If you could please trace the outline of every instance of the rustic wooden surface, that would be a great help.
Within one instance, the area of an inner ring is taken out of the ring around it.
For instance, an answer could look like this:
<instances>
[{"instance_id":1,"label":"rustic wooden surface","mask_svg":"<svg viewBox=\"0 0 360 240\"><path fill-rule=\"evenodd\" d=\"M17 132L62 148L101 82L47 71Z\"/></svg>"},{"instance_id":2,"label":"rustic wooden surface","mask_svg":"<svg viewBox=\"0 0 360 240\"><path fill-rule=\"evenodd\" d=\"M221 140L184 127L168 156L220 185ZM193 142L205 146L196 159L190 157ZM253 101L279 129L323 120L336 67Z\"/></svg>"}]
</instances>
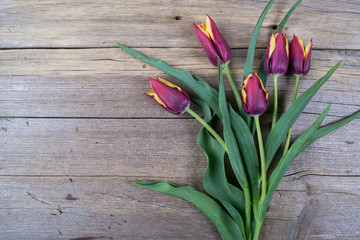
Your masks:
<instances>
[{"instance_id":1,"label":"rustic wooden surface","mask_svg":"<svg viewBox=\"0 0 360 240\"><path fill-rule=\"evenodd\" d=\"M192 23L204 22L206 13L213 17L233 50L233 59L230 66L235 79L239 79L246 55L246 49L255 23L267 1L263 0L231 1L190 0L84 1L70 1L0 0L0 239L220 239L216 229L203 214L189 203L177 198L141 189L131 184L133 180L165 180L202 189L202 179L206 166L206 159L196 144L196 134L202 126L187 115L172 116L143 94L150 89L147 76L162 76L173 80L155 69L132 58L112 43L116 40L149 55L161 58L173 66L184 68L206 79L216 87L216 69L209 64L194 33ZM298 239L333 239L354 240L360 238L360 118L350 124L315 142L293 162L279 186L270 205L261 233L261 239L277 240ZM314 44L311 72L301 80L299 92L303 92L340 59L344 63L314 98L295 125L294 137L302 133L328 104L333 104L326 123L336 121L359 110L360 104L360 9L358 0L304 0L288 22L285 31L291 40L293 32L307 41L312 37ZM256 66L265 50L268 36L295 1L279 0L273 6L263 25L257 45ZM279 89L282 103L279 110L284 111L289 105L294 79L282 76L279 81ZM262 116L264 132L268 132L270 114ZM271 93L272 87L270 80L267 88Z\"/></svg>"}]
</instances>

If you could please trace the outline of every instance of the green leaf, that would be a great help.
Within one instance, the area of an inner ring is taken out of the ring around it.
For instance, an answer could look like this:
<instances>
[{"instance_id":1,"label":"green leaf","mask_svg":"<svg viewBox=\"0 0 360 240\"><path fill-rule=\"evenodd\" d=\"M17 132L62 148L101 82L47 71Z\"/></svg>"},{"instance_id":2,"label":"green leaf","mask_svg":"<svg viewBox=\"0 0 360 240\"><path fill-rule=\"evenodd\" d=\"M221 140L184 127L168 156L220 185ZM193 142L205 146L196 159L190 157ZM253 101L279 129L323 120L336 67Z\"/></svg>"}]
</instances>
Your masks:
<instances>
[{"instance_id":1,"label":"green leaf","mask_svg":"<svg viewBox=\"0 0 360 240\"><path fill-rule=\"evenodd\" d=\"M238 226L234 221L224 210L217 202L205 194L200 192L193 188L184 186L179 186L163 181L156 181L154 182L133 182L138 186L155 191L165 193L182 198L192 203L198 208L214 223L218 230L223 240L243 239L241 231Z\"/></svg>"},{"instance_id":2,"label":"green leaf","mask_svg":"<svg viewBox=\"0 0 360 240\"><path fill-rule=\"evenodd\" d=\"M178 69L170 67L167 63L159 59L154 58L146 56L135 50L127 47L115 41L117 45L129 54L138 59L168 74L173 77L192 90L196 94L212 108L218 116L220 112L218 105L218 92L213 88L205 81L197 77L196 79L187 71L183 69Z\"/></svg>"},{"instance_id":3,"label":"green leaf","mask_svg":"<svg viewBox=\"0 0 360 240\"><path fill-rule=\"evenodd\" d=\"M341 127L353 120L360 116L360 110L352 115L340 121L327 126L321 128L315 131L311 136L312 140L314 141L319 138Z\"/></svg>"},{"instance_id":4,"label":"green leaf","mask_svg":"<svg viewBox=\"0 0 360 240\"><path fill-rule=\"evenodd\" d=\"M302 1L303 0L299 0L288 12L282 20L276 29L275 32L276 33L283 29L288 20L294 11L299 5ZM268 75L266 71L265 72L264 64L266 53L265 53L262 59L258 73L258 75L262 81L264 86L266 86L267 77Z\"/></svg>"},{"instance_id":5,"label":"green leaf","mask_svg":"<svg viewBox=\"0 0 360 240\"><path fill-rule=\"evenodd\" d=\"M309 137L321 124L325 118L330 109L330 104L311 126L296 140L286 154L282 156L270 177L268 181L268 192L264 201L260 207L260 220L264 219L266 211L271 199L273 194L284 175L286 171L294 159L305 149L304 144L308 141Z\"/></svg>"},{"instance_id":6,"label":"green leaf","mask_svg":"<svg viewBox=\"0 0 360 240\"><path fill-rule=\"evenodd\" d=\"M206 155L208 163L206 171L203 182L205 190L212 196L220 201L238 225L242 232L244 232L243 218L241 217L245 215L245 203L244 196L241 190L229 184L226 176L224 163L224 159L225 151L221 144L207 132L204 127L200 132L198 136L198 144L203 151Z\"/></svg>"},{"instance_id":7,"label":"green leaf","mask_svg":"<svg viewBox=\"0 0 360 240\"><path fill-rule=\"evenodd\" d=\"M268 136L265 146L265 150L266 168L268 168L276 152L281 144L287 133L302 112L305 108L312 98L320 88L330 77L340 65L342 63L340 62L327 72L325 76L321 78L307 90L297 99L294 102L278 121L275 126L271 131Z\"/></svg>"},{"instance_id":8,"label":"green leaf","mask_svg":"<svg viewBox=\"0 0 360 240\"><path fill-rule=\"evenodd\" d=\"M346 124L350 122L360 116L360 112L358 112L340 121L324 127L322 127L311 133L311 135L309 136L307 141L303 144L302 149L305 149L310 145L316 140L321 137L328 134Z\"/></svg>"},{"instance_id":9,"label":"green leaf","mask_svg":"<svg viewBox=\"0 0 360 240\"><path fill-rule=\"evenodd\" d=\"M239 149L240 149L240 153L244 163L247 175L249 179L253 202L256 206L259 199L259 162L257 152L252 134L250 130L244 120L229 106L230 112L230 116L232 125L232 129Z\"/></svg>"},{"instance_id":10,"label":"green leaf","mask_svg":"<svg viewBox=\"0 0 360 240\"><path fill-rule=\"evenodd\" d=\"M267 5L260 16L254 28L253 32L248 49L248 51L243 73L242 79L247 76L252 72L253 72L253 66L255 50L257 40L261 26L264 20L266 15L274 1L275 0L271 0Z\"/></svg>"},{"instance_id":11,"label":"green leaf","mask_svg":"<svg viewBox=\"0 0 360 240\"><path fill-rule=\"evenodd\" d=\"M232 168L237 179L239 183L242 188L249 188L248 184L245 171L243 165L240 153L236 143L236 140L231 127L230 117L228 109L228 105L226 99L223 78L222 71L220 61L218 61L218 65L219 87L219 105L222 116L222 120L224 128L223 133L225 142L227 147L227 151Z\"/></svg>"}]
</instances>

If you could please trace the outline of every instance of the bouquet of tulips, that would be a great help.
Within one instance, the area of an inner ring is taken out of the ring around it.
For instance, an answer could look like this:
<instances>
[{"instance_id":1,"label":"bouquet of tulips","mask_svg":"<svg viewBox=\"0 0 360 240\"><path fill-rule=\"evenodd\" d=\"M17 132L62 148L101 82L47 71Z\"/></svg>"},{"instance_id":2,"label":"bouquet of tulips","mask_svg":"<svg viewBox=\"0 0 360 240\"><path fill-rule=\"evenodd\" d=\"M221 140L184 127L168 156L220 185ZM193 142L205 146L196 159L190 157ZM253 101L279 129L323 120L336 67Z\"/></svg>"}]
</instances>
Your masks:
<instances>
[{"instance_id":1,"label":"bouquet of tulips","mask_svg":"<svg viewBox=\"0 0 360 240\"><path fill-rule=\"evenodd\" d=\"M258 72L253 72L253 64L256 41L263 21L274 0L271 0L264 9L254 29L250 43L243 73L241 90L239 91L232 77L228 66L231 59L231 50L212 19L207 15L206 24L194 25L195 32L211 63L218 68L219 85L217 90L204 80L182 69L172 68L164 61L146 56L117 42L115 43L129 54L165 72L193 91L195 97L191 97L179 87L162 78L149 78L152 90L146 94L171 114L182 114L186 112L198 120L205 127L200 130L197 138L198 144L207 157L208 164L203 183L206 194L190 187L175 185L166 181L143 182L134 182L137 186L177 196L191 202L203 212L214 223L223 239L235 240L244 239L258 239L261 227L268 207L275 190L292 161L314 141L360 116L358 112L342 120L324 127L320 127L330 108L330 104L310 127L290 145L291 127L319 89L330 77L339 66L339 62L300 96L296 97L300 77L309 72L311 60L312 40L305 47L302 40L294 35L290 44L281 31L291 14L300 3L300 0L291 8L269 39L267 50ZM287 73L297 77L291 105L281 117L277 117L277 76ZM267 110L269 96L265 88L268 75L272 76L274 81L273 94L274 104L271 130L264 145L258 117ZM223 77L223 70L229 81L235 97L237 106L233 107L226 100ZM236 180L230 184L225 167L225 158L229 161ZM201 106L203 113L203 119L190 108L190 101ZM214 123L218 118L222 124L222 135L214 127ZM277 152L280 159L272 163ZM280 147L285 140L284 148ZM271 171L269 167L272 162Z\"/></svg>"}]
</instances>

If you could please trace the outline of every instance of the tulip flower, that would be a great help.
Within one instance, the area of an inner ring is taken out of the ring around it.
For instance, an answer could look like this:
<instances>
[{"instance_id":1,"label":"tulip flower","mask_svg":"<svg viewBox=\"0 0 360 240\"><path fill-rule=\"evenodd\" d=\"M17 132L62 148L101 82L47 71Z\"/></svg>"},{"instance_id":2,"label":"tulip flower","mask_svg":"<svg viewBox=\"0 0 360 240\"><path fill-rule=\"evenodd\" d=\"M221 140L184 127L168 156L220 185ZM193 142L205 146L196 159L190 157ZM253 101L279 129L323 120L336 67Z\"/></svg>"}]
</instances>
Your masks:
<instances>
[{"instance_id":1,"label":"tulip flower","mask_svg":"<svg viewBox=\"0 0 360 240\"><path fill-rule=\"evenodd\" d=\"M268 103L268 94L264 88L264 87L260 78L257 73L250 73L247 78L244 79L242 91L241 90L242 104L243 108L247 115L256 116L263 114L266 111Z\"/></svg>"},{"instance_id":2,"label":"tulip flower","mask_svg":"<svg viewBox=\"0 0 360 240\"><path fill-rule=\"evenodd\" d=\"M154 90L145 94L152 98L161 106L166 110L173 114L182 114L186 111L190 104L190 99L186 92L185 92L179 87L175 85L160 77L156 78L158 79L153 78L149 78L151 86Z\"/></svg>"},{"instance_id":3,"label":"tulip flower","mask_svg":"<svg viewBox=\"0 0 360 240\"><path fill-rule=\"evenodd\" d=\"M289 49L290 50L289 57L290 58L289 65L289 73L293 75L306 75L310 69L311 61L312 40L309 41L305 48L302 39L294 35L293 39L290 44Z\"/></svg>"},{"instance_id":4,"label":"tulip flower","mask_svg":"<svg viewBox=\"0 0 360 240\"><path fill-rule=\"evenodd\" d=\"M268 46L265 58L264 67L268 74L271 74L282 75L286 73L288 68L289 62L289 50L288 41L285 34L283 36L281 31L277 32L279 33L273 34L271 35L268 42Z\"/></svg>"},{"instance_id":5,"label":"tulip flower","mask_svg":"<svg viewBox=\"0 0 360 240\"><path fill-rule=\"evenodd\" d=\"M286 73L288 68L289 62L289 50L288 41L285 35L282 34L281 29L279 32L270 36L264 63L264 67L267 73L273 75L273 83L274 101L274 105L272 125L272 130L276 124L277 118L277 109L278 105L277 90L277 80L278 76Z\"/></svg>"},{"instance_id":6,"label":"tulip flower","mask_svg":"<svg viewBox=\"0 0 360 240\"><path fill-rule=\"evenodd\" d=\"M231 51L229 46L224 38L218 29L214 21L207 15L206 24L197 24L199 25L194 24L195 32L208 57L209 61L215 66L217 66L217 60L219 57L222 64L229 62L231 59Z\"/></svg>"}]
</instances>

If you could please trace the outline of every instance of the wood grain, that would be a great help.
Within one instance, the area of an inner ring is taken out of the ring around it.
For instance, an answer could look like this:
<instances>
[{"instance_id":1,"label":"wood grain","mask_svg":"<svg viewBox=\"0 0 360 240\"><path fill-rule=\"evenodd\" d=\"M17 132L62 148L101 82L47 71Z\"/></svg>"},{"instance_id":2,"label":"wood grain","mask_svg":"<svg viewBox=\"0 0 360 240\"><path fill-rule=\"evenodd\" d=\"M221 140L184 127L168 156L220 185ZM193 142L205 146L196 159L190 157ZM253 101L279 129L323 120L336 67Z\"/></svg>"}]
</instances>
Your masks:
<instances>
[{"instance_id":1,"label":"wood grain","mask_svg":"<svg viewBox=\"0 0 360 240\"><path fill-rule=\"evenodd\" d=\"M1 121L0 142L3 146L0 150L0 175L61 175L89 176L104 175L110 175L149 178L166 178L171 177L189 179L202 179L206 166L206 158L196 144L196 134L202 126L193 119L40 119L21 119L9 119ZM319 140L309 147L307 151L296 160L288 170L290 174L297 172L305 172L309 174L344 175L360 175L360 162L356 161L360 156L357 151L360 147L360 137L358 133L360 126L360 120L355 120L350 124ZM295 124L293 137L299 136L316 119L317 115L303 114L298 121L303 124ZM268 129L269 117L265 117L263 124L264 133ZM340 118L328 117L325 124L339 120Z\"/></svg>"},{"instance_id":2,"label":"wood grain","mask_svg":"<svg viewBox=\"0 0 360 240\"><path fill-rule=\"evenodd\" d=\"M200 1L188 0L180 1L158 0L125 1L107 0L97 2L84 0L74 1L57 1L53 0L43 1L29 0L31 1L2 1L1 10L2 23L0 27L0 48L38 48L49 47L53 48L96 47L113 47L113 41L116 40L132 47L200 47L193 30L193 23L198 24L205 21L205 15L209 14L217 23L232 48L247 48L255 23L268 2L263 0L223 1L204 0ZM357 0L328 1L324 0L303 1L286 26L286 33L291 36L295 33L308 41L311 37L318 44L316 48L331 49L360 49L360 44L358 40L360 36L358 23L360 11ZM259 47L266 47L269 34L296 1L279 0L275 2L264 23L258 42Z\"/></svg>"},{"instance_id":3,"label":"wood grain","mask_svg":"<svg viewBox=\"0 0 360 240\"><path fill-rule=\"evenodd\" d=\"M15 117L103 117L109 118L130 117L174 117L162 110L143 93L150 89L147 77L162 76L170 80L174 80L160 71L133 58L118 48L113 49L83 49L27 50L6 50L1 54L0 79L1 87L0 91L1 99L0 116ZM339 61L344 61L340 67L314 98L312 102L305 111L312 113L321 113L328 104L333 104L332 108L338 116L347 116L360 108L360 71L360 51L348 51L328 50L326 51L313 51L311 72L300 80L299 94L305 91ZM146 55L159 57L167 62L172 66L185 69L207 80L217 89L216 69L208 61L202 49L189 49L175 48L167 49L148 48L139 50ZM284 76L279 78L280 111L284 111L288 106L291 100L294 83L294 78ZM230 66L236 80L239 85L246 54L246 50L233 50L234 57ZM255 66L259 66L261 57L264 51L260 49L257 53ZM269 76L267 90L272 93L272 82ZM232 91L226 80L226 89L230 95Z\"/></svg>"},{"instance_id":4,"label":"wood grain","mask_svg":"<svg viewBox=\"0 0 360 240\"><path fill-rule=\"evenodd\" d=\"M209 220L199 211L186 201L170 196L136 188L129 182L137 178L125 177L79 177L69 176L17 177L0 177L2 204L0 211L1 219L8 219L0 225L0 230L4 239L26 238L30 236L37 239L69 239L83 237L102 239L194 239L219 239L218 234ZM268 239L304 239L302 234L306 234L306 239L357 239L359 235L357 222L352 220L360 217L359 212L352 210L357 208L360 198L358 184L358 177L336 177L316 175L300 175L296 181L293 176L285 178L275 195L269 209L262 233L266 234ZM348 189L339 188L338 182L342 182ZM304 189L294 188L294 183ZM306 226L305 231L298 228L302 226ZM339 203L343 206L340 210ZM300 223L307 221L305 225Z\"/></svg>"},{"instance_id":5,"label":"wood grain","mask_svg":"<svg viewBox=\"0 0 360 240\"><path fill-rule=\"evenodd\" d=\"M263 0L223 1L201 0L182 0L90 1L82 0L70 1L0 0L0 239L12 240L25 239L67 239L78 240L109 239L221 239L215 227L195 206L181 199L135 187L131 182L135 180L167 180L177 184L191 186L203 191L202 180L206 167L206 158L196 143L196 134L202 126L188 115L173 116L143 94L150 89L147 77L161 76L175 82L171 77L133 58L114 45L113 40L118 41L147 55L165 60L172 66L185 69L203 78L217 88L217 71L208 61L194 33L192 24L204 22L207 13L213 18L232 48L233 57L230 67L237 84L239 85L248 45L254 25L268 1ZM261 240L360 240L359 220L360 216L360 118L315 142L294 160L277 189L271 202L261 232ZM328 104L333 104L325 125L358 111L360 107L360 39L359 2L355 0L308 0L303 2L293 14L284 30L290 41L294 33L307 41L312 38L314 45L311 70L300 82L299 93L302 93L339 61L343 61L341 66L312 100L294 126L292 140L300 135L318 116ZM278 0L274 3L262 26L258 41L254 65L257 69L266 47L269 35L295 1ZM283 75L279 80L280 112L284 112L290 104L294 79ZM269 110L261 118L265 139L269 131L273 103L270 98ZM271 98L272 82L269 77L267 87ZM228 99L232 98L230 86L226 83ZM197 105L191 105L197 113L202 114Z\"/></svg>"}]
</instances>

